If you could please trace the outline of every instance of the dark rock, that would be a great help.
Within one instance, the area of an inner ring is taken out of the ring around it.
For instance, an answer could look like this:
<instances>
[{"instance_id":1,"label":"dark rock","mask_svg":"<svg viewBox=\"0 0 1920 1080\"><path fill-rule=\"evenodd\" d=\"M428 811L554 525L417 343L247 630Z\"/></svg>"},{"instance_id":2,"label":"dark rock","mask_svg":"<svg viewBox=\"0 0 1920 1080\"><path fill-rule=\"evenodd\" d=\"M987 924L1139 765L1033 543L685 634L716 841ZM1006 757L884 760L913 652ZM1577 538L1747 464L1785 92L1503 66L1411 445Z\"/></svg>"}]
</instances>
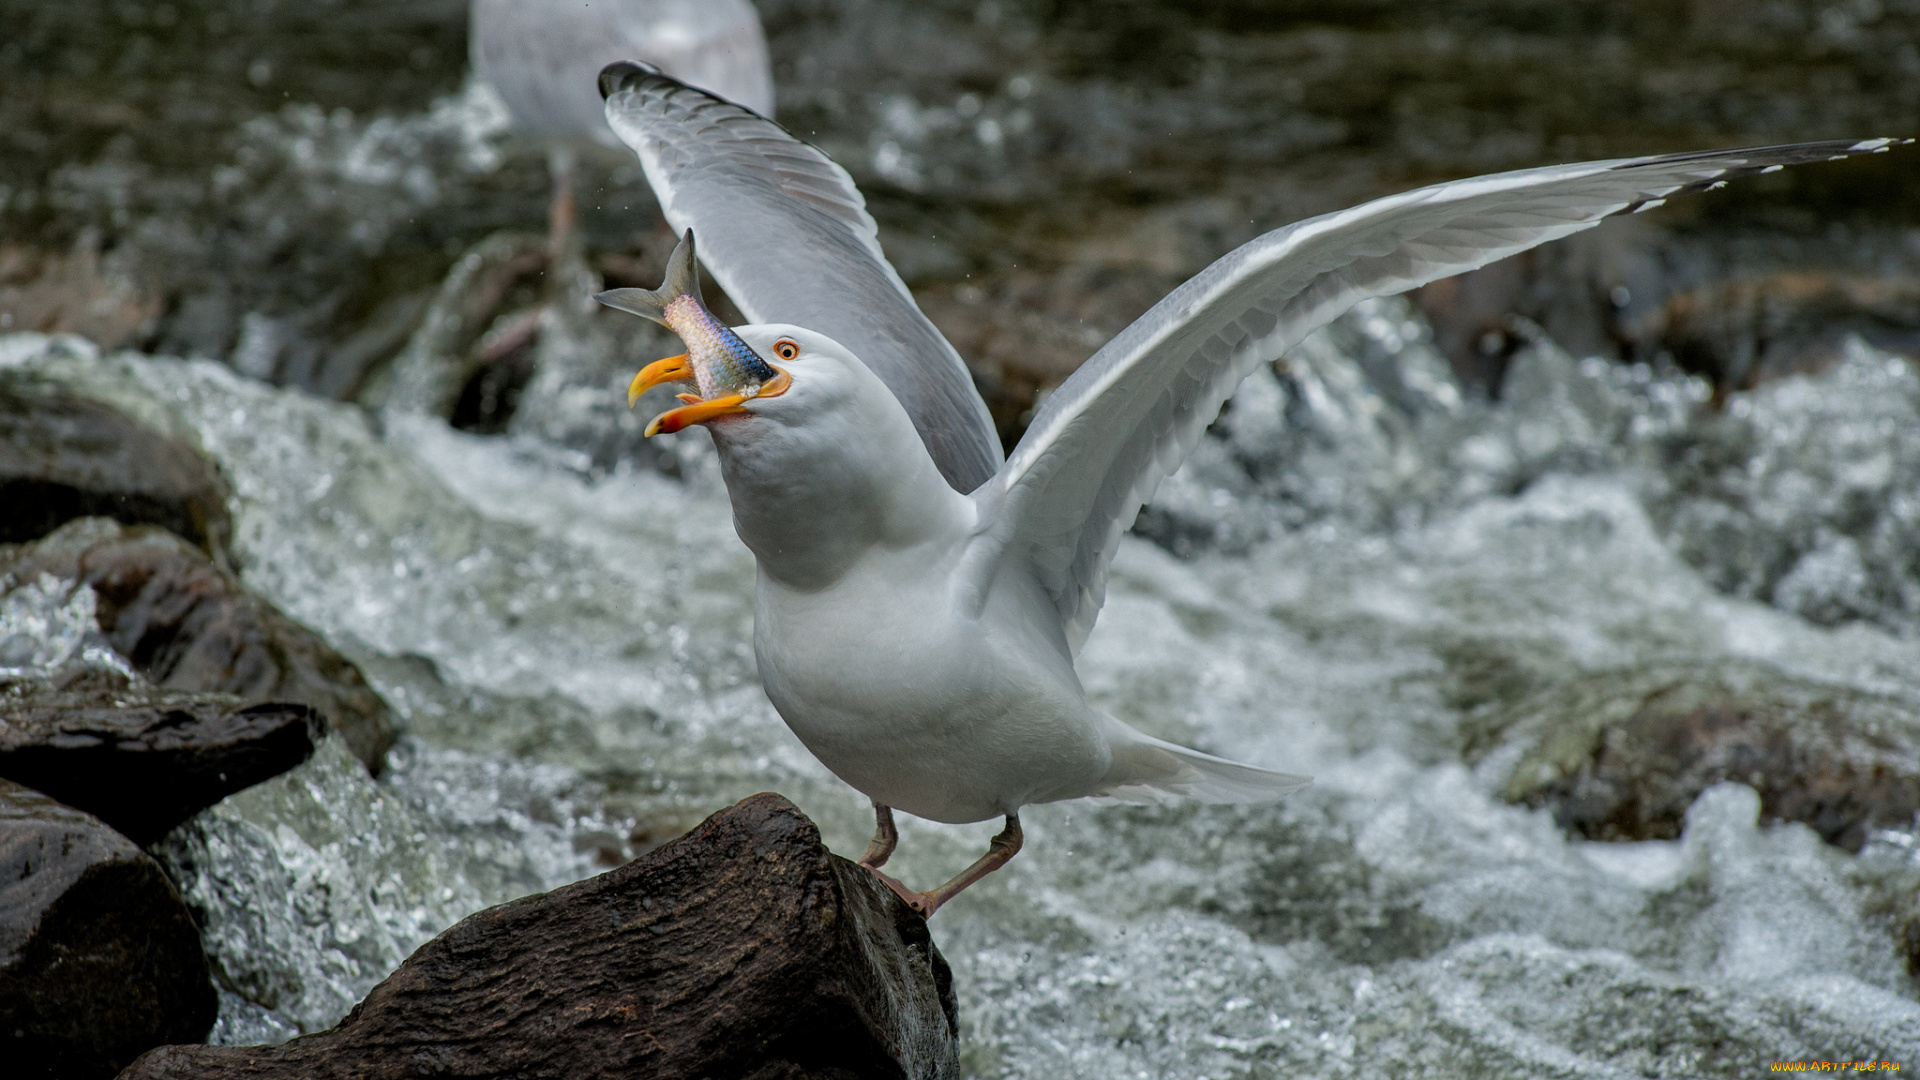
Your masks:
<instances>
[{"instance_id":1,"label":"dark rock","mask_svg":"<svg viewBox=\"0 0 1920 1080\"><path fill-rule=\"evenodd\" d=\"M68 520L91 515L112 517L125 522L158 525L192 541L210 553L221 550L230 532L226 485L212 464L195 449L156 433L117 409L26 378L0 376L0 507L0 543L25 542L49 533Z\"/></svg>"},{"instance_id":2,"label":"dark rock","mask_svg":"<svg viewBox=\"0 0 1920 1080\"><path fill-rule=\"evenodd\" d=\"M1164 267L1110 264L1088 255L1081 259L1048 272L1033 270L1007 272L991 290L968 282L929 282L916 289L918 303L966 359L1005 448L1010 452L1031 419L1041 397L1064 381L1095 349L1137 317L1182 279Z\"/></svg>"},{"instance_id":3,"label":"dark rock","mask_svg":"<svg viewBox=\"0 0 1920 1080\"><path fill-rule=\"evenodd\" d=\"M1415 289L1410 296L1434 326L1435 338L1463 386L1491 393L1499 386L1508 360L1525 339L1513 325L1520 319L1535 325L1571 354L1672 365L1710 380L1720 397L1796 374L1818 374L1840 359L1844 340L1854 334L1876 347L1908 356L1920 351L1920 276L1896 262L1871 266L1823 265L1810 258L1775 269L1762 259L1732 275L1710 255L1635 218Z\"/></svg>"},{"instance_id":4,"label":"dark rock","mask_svg":"<svg viewBox=\"0 0 1920 1080\"><path fill-rule=\"evenodd\" d=\"M377 776L396 735L385 705L354 666L309 629L248 592L231 576L191 547L157 528L117 529L103 522L73 525L17 553L0 568L26 581L42 573L85 581L97 594L96 620L115 650L158 687L181 691L226 693L248 701L298 702L313 707Z\"/></svg>"},{"instance_id":5,"label":"dark rock","mask_svg":"<svg viewBox=\"0 0 1920 1080\"><path fill-rule=\"evenodd\" d=\"M864 869L825 850L815 826L781 796L762 793L715 815L689 834L624 867L561 889L479 912L424 945L331 1031L305 1036L279 1047L163 1047L140 1058L121 1078L332 1077L668 1077L840 1078L953 1076L957 1071L954 1006L949 971L920 919Z\"/></svg>"},{"instance_id":6,"label":"dark rock","mask_svg":"<svg viewBox=\"0 0 1920 1080\"><path fill-rule=\"evenodd\" d=\"M96 819L19 785L0 779L0 1056L10 1077L57 1077L69 1080L111 1076L140 1053L158 1044L203 1040L214 1021L216 1001L198 931L184 904L155 861Z\"/></svg>"},{"instance_id":7,"label":"dark rock","mask_svg":"<svg viewBox=\"0 0 1920 1080\"><path fill-rule=\"evenodd\" d=\"M1910 702L1799 680L1759 666L1715 669L1659 668L1597 673L1554 686L1477 725L1469 744L1470 756L1484 756L1497 741L1526 747L1503 790L1508 801L1551 809L1562 828L1590 839L1616 841L1678 838L1688 806L1707 787L1732 780L1760 792L1763 821L1802 821L1835 846L1858 852L1873 827L1907 827L1920 809L1920 723Z\"/></svg>"},{"instance_id":8,"label":"dark rock","mask_svg":"<svg viewBox=\"0 0 1920 1080\"><path fill-rule=\"evenodd\" d=\"M1920 352L1920 280L1884 275L1859 275L1800 270L1714 283L1675 293L1634 326L1637 337L1666 349L1680 367L1707 376L1724 391L1744 390L1789 375L1818 373L1841 356L1843 339L1854 333L1880 348L1911 354Z\"/></svg>"},{"instance_id":9,"label":"dark rock","mask_svg":"<svg viewBox=\"0 0 1920 1080\"><path fill-rule=\"evenodd\" d=\"M470 429L484 419L491 433L504 428L507 410L499 399L483 418L477 402L462 402L469 392L478 395L489 380L496 396L523 388L528 377L522 345L538 332L538 321L525 313L541 300L537 285L549 261L542 238L532 235L503 233L488 237L468 251L450 271L416 331L394 361L382 403L384 409L462 419ZM514 314L499 316L504 306Z\"/></svg>"},{"instance_id":10,"label":"dark rock","mask_svg":"<svg viewBox=\"0 0 1920 1080\"><path fill-rule=\"evenodd\" d=\"M1908 976L1920 981L1920 916L1913 916L1902 924L1899 936L1899 946Z\"/></svg>"},{"instance_id":11,"label":"dark rock","mask_svg":"<svg viewBox=\"0 0 1920 1080\"><path fill-rule=\"evenodd\" d=\"M0 695L0 775L94 815L142 846L152 843L187 818L235 792L284 772L308 759L324 730L324 723L308 705L271 703L241 707L226 695L193 695L101 682L89 686L40 691L18 684Z\"/></svg>"},{"instance_id":12,"label":"dark rock","mask_svg":"<svg viewBox=\"0 0 1920 1080\"><path fill-rule=\"evenodd\" d=\"M1533 259L1530 252L1459 275L1442 279L1412 291L1411 298L1433 327L1436 345L1447 358L1460 384L1491 397L1503 380L1509 359L1521 344L1512 328L1513 316L1525 314L1531 305Z\"/></svg>"}]
</instances>

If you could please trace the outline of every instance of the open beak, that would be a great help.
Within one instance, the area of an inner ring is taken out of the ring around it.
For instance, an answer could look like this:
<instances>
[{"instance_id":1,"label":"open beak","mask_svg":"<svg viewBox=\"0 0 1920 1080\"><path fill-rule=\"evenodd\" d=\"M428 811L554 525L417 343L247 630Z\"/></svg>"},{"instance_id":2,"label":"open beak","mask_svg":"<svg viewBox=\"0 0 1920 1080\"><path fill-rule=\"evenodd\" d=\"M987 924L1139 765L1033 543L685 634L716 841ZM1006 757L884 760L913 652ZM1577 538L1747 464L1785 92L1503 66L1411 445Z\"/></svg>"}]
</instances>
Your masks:
<instances>
[{"instance_id":1,"label":"open beak","mask_svg":"<svg viewBox=\"0 0 1920 1080\"><path fill-rule=\"evenodd\" d=\"M686 405L661 414L652 420L645 431L645 436L650 437L656 434L677 432L687 427L724 416L744 414L743 403L748 400L745 396L734 394Z\"/></svg>"},{"instance_id":2,"label":"open beak","mask_svg":"<svg viewBox=\"0 0 1920 1080\"><path fill-rule=\"evenodd\" d=\"M644 368L632 380L628 389L628 403L630 409L644 393L656 386L669 382L693 380L695 375L687 354L660 359Z\"/></svg>"},{"instance_id":3,"label":"open beak","mask_svg":"<svg viewBox=\"0 0 1920 1080\"><path fill-rule=\"evenodd\" d=\"M761 387L753 395L731 394L709 400L701 400L689 395L680 395L681 399L690 403L661 414L651 421L644 433L647 438L660 433L673 433L692 425L704 423L725 416L750 414L744 403L754 399L777 396L786 391L791 384L791 375L784 370L776 368L776 376ZM663 359L642 372L642 377L655 368L671 361ZM635 386L640 385L640 377L636 377Z\"/></svg>"}]
</instances>

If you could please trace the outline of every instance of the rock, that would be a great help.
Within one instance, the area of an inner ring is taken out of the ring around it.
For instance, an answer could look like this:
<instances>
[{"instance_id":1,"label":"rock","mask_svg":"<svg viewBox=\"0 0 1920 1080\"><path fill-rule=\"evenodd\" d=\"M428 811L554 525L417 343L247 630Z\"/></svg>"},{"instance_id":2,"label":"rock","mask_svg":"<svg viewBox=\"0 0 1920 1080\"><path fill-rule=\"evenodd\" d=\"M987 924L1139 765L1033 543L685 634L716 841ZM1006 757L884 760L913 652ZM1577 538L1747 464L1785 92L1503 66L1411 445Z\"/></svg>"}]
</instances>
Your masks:
<instances>
[{"instance_id":1,"label":"rock","mask_svg":"<svg viewBox=\"0 0 1920 1080\"><path fill-rule=\"evenodd\" d=\"M247 701L297 702L313 707L377 776L396 735L385 705L357 669L317 634L245 590L235 579L177 537L155 528L120 529L107 522L75 523L0 562L0 570L24 581L46 574L83 581L97 593L96 619L114 649L157 686L169 690L231 694Z\"/></svg>"},{"instance_id":2,"label":"rock","mask_svg":"<svg viewBox=\"0 0 1920 1080\"><path fill-rule=\"evenodd\" d=\"M1012 450L1045 393L1055 388L1107 339L1126 326L1181 280L1180 267L1112 264L1095 256L1051 272L1017 270L1004 273L992 290L980 288L969 279L925 282L916 291L917 301L967 361L1006 449Z\"/></svg>"},{"instance_id":3,"label":"rock","mask_svg":"<svg viewBox=\"0 0 1920 1080\"><path fill-rule=\"evenodd\" d=\"M1669 352L1681 368L1707 375L1722 392L1742 390L1795 374L1820 372L1842 358L1844 338L1855 333L1876 347L1907 354L1920 350L1920 279L1889 274L1850 274L1809 269L1713 282L1672 294L1631 328L1636 338Z\"/></svg>"},{"instance_id":4,"label":"rock","mask_svg":"<svg viewBox=\"0 0 1920 1080\"><path fill-rule=\"evenodd\" d=\"M0 780L0 1053L10 1077L54 1076L69 1080L111 1076L142 1051L158 1044L203 1040L214 1021L216 1001L197 929L182 901L155 861L96 819L12 782Z\"/></svg>"},{"instance_id":5,"label":"rock","mask_svg":"<svg viewBox=\"0 0 1920 1080\"><path fill-rule=\"evenodd\" d=\"M493 391L500 394L511 388L516 397L529 375L521 371L516 383L505 374L522 350L501 344L500 334L487 334L503 305L523 307L538 299L538 292L528 293L527 283L537 280L549 261L541 237L503 232L487 238L465 254L452 269L404 349L395 357L383 395L382 408L402 412L423 412L444 418L456 417L468 388L491 377L501 380ZM490 426L495 418L493 409L481 418L471 402L466 427ZM538 331L537 319L514 336L530 336ZM503 427L506 416L497 417Z\"/></svg>"},{"instance_id":6,"label":"rock","mask_svg":"<svg viewBox=\"0 0 1920 1080\"><path fill-rule=\"evenodd\" d=\"M101 230L84 229L69 252L61 253L18 243L0 244L0 311L11 315L10 330L78 334L110 348L129 346L164 313L164 303L134 281L134 270L118 252L103 258Z\"/></svg>"},{"instance_id":7,"label":"rock","mask_svg":"<svg viewBox=\"0 0 1920 1080\"><path fill-rule=\"evenodd\" d=\"M1920 916L1915 916L1907 919L1901 926L1899 937L1899 948L1908 976L1920 981Z\"/></svg>"},{"instance_id":8,"label":"rock","mask_svg":"<svg viewBox=\"0 0 1920 1080\"><path fill-rule=\"evenodd\" d=\"M91 685L37 693L22 683L0 694L0 775L94 815L141 846L153 843L189 817L233 793L292 768L308 758L324 732L324 722L308 705L269 703L242 707L225 695L185 694L100 680Z\"/></svg>"},{"instance_id":9,"label":"rock","mask_svg":"<svg viewBox=\"0 0 1920 1080\"><path fill-rule=\"evenodd\" d=\"M1409 294L1433 327L1436 345L1448 359L1460 383L1490 397L1500 385L1510 356L1521 343L1512 332L1511 317L1525 311L1535 260L1530 252L1468 272L1435 281Z\"/></svg>"},{"instance_id":10,"label":"rock","mask_svg":"<svg viewBox=\"0 0 1920 1080\"><path fill-rule=\"evenodd\" d=\"M222 548L230 531L227 488L214 466L194 448L156 433L120 410L23 377L0 376L0 505L8 510L0 519L0 543L19 543L45 535L68 520L89 515L109 516L131 524L154 524L195 542L210 554Z\"/></svg>"},{"instance_id":11,"label":"rock","mask_svg":"<svg viewBox=\"0 0 1920 1080\"><path fill-rule=\"evenodd\" d=\"M949 1077L957 1074L955 1009L948 969L921 920L862 868L825 850L815 826L781 796L761 793L713 816L692 832L641 859L591 879L474 914L422 947L333 1029L274 1047L162 1047L134 1062L121 1080L293 1076L646 1077Z\"/></svg>"},{"instance_id":12,"label":"rock","mask_svg":"<svg viewBox=\"0 0 1920 1080\"><path fill-rule=\"evenodd\" d=\"M1907 827L1920 809L1920 727L1911 702L1803 681L1766 668L1728 665L1710 671L1678 666L1603 672L1562 683L1481 724L1470 754L1487 755L1490 731L1504 730L1507 744L1525 747L1502 792L1509 801L1551 809L1562 828L1590 839L1616 841L1678 838L1689 806L1701 792L1721 782L1742 782L1760 793L1763 820L1804 822L1831 844L1858 852L1873 827Z\"/></svg>"}]
</instances>

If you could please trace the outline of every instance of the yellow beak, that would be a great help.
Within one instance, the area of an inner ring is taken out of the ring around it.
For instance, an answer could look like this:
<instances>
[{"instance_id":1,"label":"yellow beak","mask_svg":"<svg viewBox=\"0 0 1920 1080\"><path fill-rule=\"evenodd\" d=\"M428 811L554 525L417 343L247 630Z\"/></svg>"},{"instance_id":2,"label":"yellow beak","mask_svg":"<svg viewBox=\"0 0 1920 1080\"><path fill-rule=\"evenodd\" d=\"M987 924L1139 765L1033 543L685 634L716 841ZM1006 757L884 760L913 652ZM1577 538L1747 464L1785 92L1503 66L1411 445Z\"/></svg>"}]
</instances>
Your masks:
<instances>
[{"instance_id":1,"label":"yellow beak","mask_svg":"<svg viewBox=\"0 0 1920 1080\"><path fill-rule=\"evenodd\" d=\"M643 368L632 380L628 389L628 404L631 409L641 395L654 387L668 382L692 380L695 376L686 353L659 360Z\"/></svg>"},{"instance_id":2,"label":"yellow beak","mask_svg":"<svg viewBox=\"0 0 1920 1080\"><path fill-rule=\"evenodd\" d=\"M783 369L776 368L777 375L752 395L732 394L709 400L701 400L685 394L679 396L689 403L659 415L650 422L644 433L647 438L661 433L673 433L695 424L703 423L725 416L750 414L744 403L755 398L773 397L784 393L791 384L791 375ZM662 360L643 371L642 376L670 360ZM637 377L634 385L641 385ZM677 361L685 358L670 358Z\"/></svg>"},{"instance_id":3,"label":"yellow beak","mask_svg":"<svg viewBox=\"0 0 1920 1080\"><path fill-rule=\"evenodd\" d=\"M682 406L656 416L649 424L644 433L647 438L662 433L673 433L695 424L703 423L722 416L743 414L748 411L742 407L747 398L742 395L735 394Z\"/></svg>"}]
</instances>

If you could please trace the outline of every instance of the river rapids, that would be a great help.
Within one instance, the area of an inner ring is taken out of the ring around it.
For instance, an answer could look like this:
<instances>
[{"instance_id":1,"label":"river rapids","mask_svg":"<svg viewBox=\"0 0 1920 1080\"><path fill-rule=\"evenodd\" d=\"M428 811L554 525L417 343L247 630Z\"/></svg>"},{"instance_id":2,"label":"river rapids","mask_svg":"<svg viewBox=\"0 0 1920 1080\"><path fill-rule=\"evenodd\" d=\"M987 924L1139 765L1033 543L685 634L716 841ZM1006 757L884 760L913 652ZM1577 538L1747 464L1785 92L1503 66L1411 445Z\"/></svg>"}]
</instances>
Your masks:
<instances>
[{"instance_id":1,"label":"river rapids","mask_svg":"<svg viewBox=\"0 0 1920 1080\"><path fill-rule=\"evenodd\" d=\"M1277 807L1061 804L1029 809L1027 851L938 916L935 935L957 971L965 1065L979 1077L1540 1076L1737 1076L1777 1059L1911 1059L1920 1047L1920 1006L1900 958L1899 926L1920 884L1920 832L1879 827L1851 854L1798 823L1762 824L1755 790L1730 782L1699 793L1677 839L1611 843L1569 837L1550 813L1502 798L1527 747L1483 736L1500 712L1594 708L1672 670L1724 675L1762 695L1818 689L1913 714L1920 692L1914 519L1920 512L1920 372L1856 340L1829 372L1774 382L1713 408L1699 380L1570 356L1542 336L1515 357L1497 404L1462 397L1408 304L1373 301L1246 383L1192 461L1168 482L1116 559L1108 602L1079 666L1095 704L1165 738L1317 778ZM702 433L678 436L678 479L647 469L596 470L563 445L465 434L426 416L368 414L250 381L213 362L100 352L76 338L0 337L0 361L113 403L206 449L235 488L234 560L246 584L323 633L361 666L406 727L389 775L376 783L333 742L300 769L230 798L168 837L160 852L204 922L222 1002L216 1042L275 1041L329 1026L417 945L475 909L577 879L671 837L708 811L762 789L793 797L841 852L858 851L871 824L865 800L810 759L760 694L750 651L753 574ZM934 880L970 859L992 829L905 821L898 863L907 880ZM1718 587L1748 561L1803 545L1765 599ZM1553 695L1569 683L1588 687L1578 706ZM1673 454L1677 440L1720 453Z\"/></svg>"}]
</instances>

